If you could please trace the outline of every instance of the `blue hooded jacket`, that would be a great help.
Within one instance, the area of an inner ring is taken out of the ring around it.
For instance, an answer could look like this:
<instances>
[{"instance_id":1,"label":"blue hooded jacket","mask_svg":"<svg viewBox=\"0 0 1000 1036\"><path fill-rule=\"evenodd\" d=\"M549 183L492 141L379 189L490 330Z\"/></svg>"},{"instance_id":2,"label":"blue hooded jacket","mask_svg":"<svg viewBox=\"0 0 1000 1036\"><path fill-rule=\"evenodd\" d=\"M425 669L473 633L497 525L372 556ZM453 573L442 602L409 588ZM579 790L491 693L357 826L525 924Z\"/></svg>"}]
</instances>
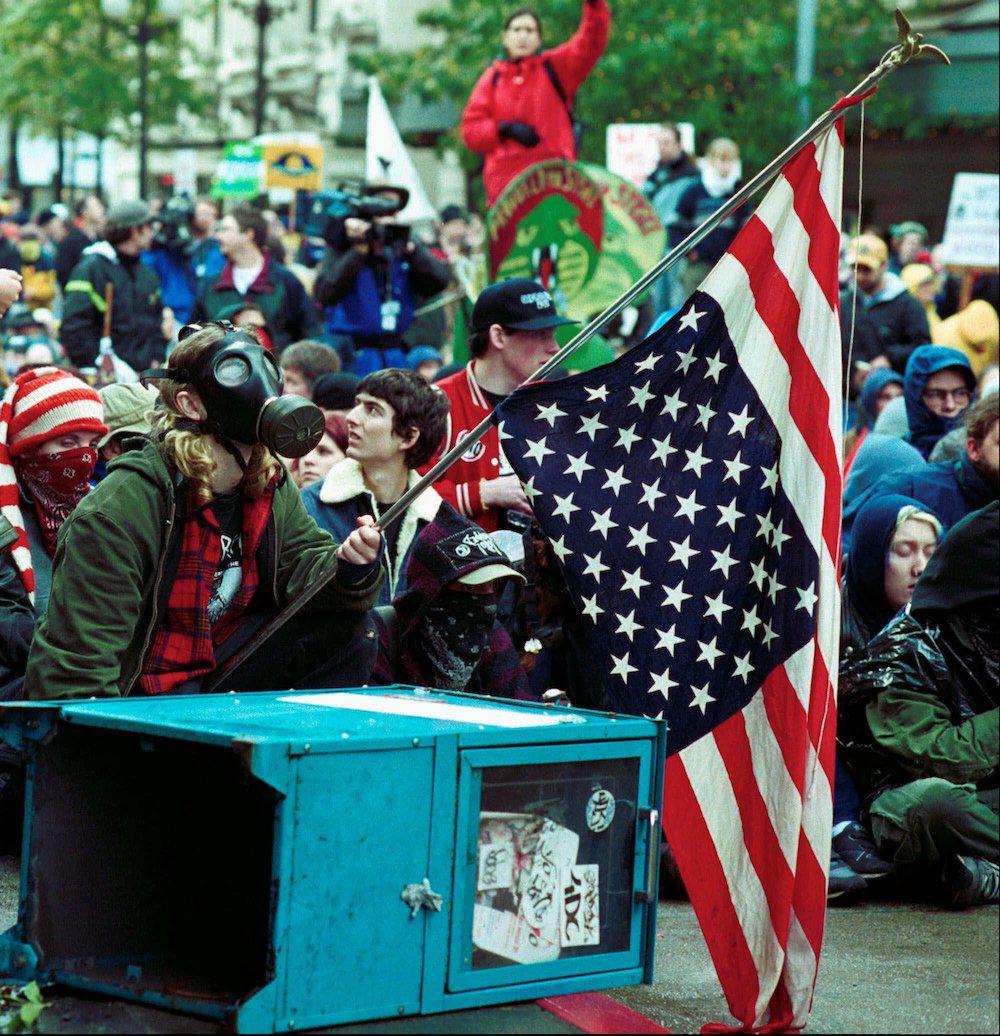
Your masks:
<instances>
[{"instance_id":1,"label":"blue hooded jacket","mask_svg":"<svg viewBox=\"0 0 1000 1036\"><path fill-rule=\"evenodd\" d=\"M897 494L873 496L860 510L855 521L850 551L847 555L843 584L843 635L842 654L848 646L856 649L863 646L884 627L897 611L885 596L885 569L886 559L901 510L909 506L933 514L930 508L915 499Z\"/></svg>"},{"instance_id":2,"label":"blue hooded jacket","mask_svg":"<svg viewBox=\"0 0 1000 1036\"><path fill-rule=\"evenodd\" d=\"M882 486L887 479L922 472L928 465L913 446L895 437L869 433L860 447L847 477L843 494L842 548L846 557L851 545L854 522L861 508L872 498L883 493Z\"/></svg>"},{"instance_id":3,"label":"blue hooded jacket","mask_svg":"<svg viewBox=\"0 0 1000 1036\"><path fill-rule=\"evenodd\" d=\"M961 423L961 415L948 419L939 416L929 409L921 399L930 375L946 369L957 368L966 379L971 392L975 388L976 380L968 358L957 349L942 346L924 345L914 350L907 363L904 384L904 392L909 430L908 440L926 459L938 440Z\"/></svg>"},{"instance_id":4,"label":"blue hooded jacket","mask_svg":"<svg viewBox=\"0 0 1000 1036\"><path fill-rule=\"evenodd\" d=\"M858 398L855 426L860 429L864 428L871 429L875 423L877 399L882 390L889 384L895 383L902 386L904 382L904 377L895 371L888 369L878 368L871 372L865 380Z\"/></svg>"}]
</instances>

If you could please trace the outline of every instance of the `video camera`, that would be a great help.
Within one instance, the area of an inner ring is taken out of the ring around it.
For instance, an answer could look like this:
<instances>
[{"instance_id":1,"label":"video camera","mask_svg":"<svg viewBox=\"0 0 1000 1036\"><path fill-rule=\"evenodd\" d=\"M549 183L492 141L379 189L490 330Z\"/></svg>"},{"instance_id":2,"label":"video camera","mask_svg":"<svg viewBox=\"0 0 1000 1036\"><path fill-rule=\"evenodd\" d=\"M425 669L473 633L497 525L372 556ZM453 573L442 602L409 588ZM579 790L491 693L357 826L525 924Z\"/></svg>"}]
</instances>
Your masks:
<instances>
[{"instance_id":1,"label":"video camera","mask_svg":"<svg viewBox=\"0 0 1000 1036\"><path fill-rule=\"evenodd\" d=\"M178 252L186 255L196 247L190 227L194 212L194 204L185 196L174 196L166 202L156 218L156 230L151 247L156 250Z\"/></svg>"},{"instance_id":2,"label":"video camera","mask_svg":"<svg viewBox=\"0 0 1000 1036\"><path fill-rule=\"evenodd\" d=\"M320 237L331 247L343 247L343 222L350 217L370 222L365 238L375 257L392 261L404 256L409 239L409 227L402 224L377 221L395 215L405 207L409 199L409 192L404 188L387 185L343 184L336 190L315 195L306 223L306 234Z\"/></svg>"}]
</instances>

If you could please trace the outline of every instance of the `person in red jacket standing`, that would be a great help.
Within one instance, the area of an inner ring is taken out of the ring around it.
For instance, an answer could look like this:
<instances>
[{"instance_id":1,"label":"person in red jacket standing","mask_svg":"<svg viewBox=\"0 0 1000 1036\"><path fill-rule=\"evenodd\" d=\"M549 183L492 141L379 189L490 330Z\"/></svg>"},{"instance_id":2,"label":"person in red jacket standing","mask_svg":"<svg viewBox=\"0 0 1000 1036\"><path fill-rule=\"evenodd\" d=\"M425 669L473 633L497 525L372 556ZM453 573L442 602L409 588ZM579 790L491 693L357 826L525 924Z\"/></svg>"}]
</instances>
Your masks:
<instances>
[{"instance_id":1,"label":"person in red jacket standing","mask_svg":"<svg viewBox=\"0 0 1000 1036\"><path fill-rule=\"evenodd\" d=\"M484 183L490 207L508 184L532 164L552 159L575 160L576 152L572 119L572 99L606 48L611 14L606 0L584 0L581 24L570 40L551 50L541 50L541 20L533 8L521 7L507 18L502 41L507 57L494 62L479 78L463 114L461 129L463 141L471 150L485 155Z\"/></svg>"}]
</instances>

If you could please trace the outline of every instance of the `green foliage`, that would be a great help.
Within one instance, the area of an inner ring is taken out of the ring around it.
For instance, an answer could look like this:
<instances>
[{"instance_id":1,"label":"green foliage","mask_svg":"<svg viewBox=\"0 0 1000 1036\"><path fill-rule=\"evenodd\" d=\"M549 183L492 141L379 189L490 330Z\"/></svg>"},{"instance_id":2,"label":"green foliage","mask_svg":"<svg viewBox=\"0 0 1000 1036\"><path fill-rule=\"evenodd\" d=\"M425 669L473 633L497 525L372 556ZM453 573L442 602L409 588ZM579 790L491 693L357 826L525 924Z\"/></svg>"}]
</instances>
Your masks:
<instances>
[{"instance_id":1,"label":"green foliage","mask_svg":"<svg viewBox=\"0 0 1000 1036\"><path fill-rule=\"evenodd\" d=\"M717 134L732 137L740 144L747 167L759 168L791 141L798 129L798 91L794 84L796 0L699 0L612 0L612 30L607 51L577 96L576 113L587 124L581 159L604 162L604 126L610 122L691 121L696 127L699 150ZM419 21L438 32L438 43L407 54L380 52L356 57L354 64L379 77L390 99L410 90L425 98L446 96L462 107L480 73L499 53L504 16L516 4L497 4L495 0L446 0L445 4L422 13ZM816 68L811 103L816 114L861 80L895 39L895 27L888 11L884 14L869 0L818 0ZM563 41L576 29L580 15L580 0L546 0L538 5L546 46ZM868 110L869 125L899 122L903 114L901 103L880 103Z\"/></svg>"},{"instance_id":2,"label":"green foliage","mask_svg":"<svg viewBox=\"0 0 1000 1036\"><path fill-rule=\"evenodd\" d=\"M37 130L52 133L60 127L92 134L126 136L131 132L131 118L138 108L138 50L131 27L103 17L99 0L0 0L0 65L5 69L0 84L0 111L30 123ZM183 107L196 112L204 109L209 99L200 86L180 74L182 47L177 28L155 18L151 20L155 35L149 46L149 125L175 123L178 110ZM139 11L137 5L131 25L137 24Z\"/></svg>"},{"instance_id":3,"label":"green foliage","mask_svg":"<svg viewBox=\"0 0 1000 1036\"><path fill-rule=\"evenodd\" d=\"M43 1010L53 1005L44 1001L38 983L33 981L22 987L10 986L0 986L0 1032L15 1033L32 1029Z\"/></svg>"}]
</instances>

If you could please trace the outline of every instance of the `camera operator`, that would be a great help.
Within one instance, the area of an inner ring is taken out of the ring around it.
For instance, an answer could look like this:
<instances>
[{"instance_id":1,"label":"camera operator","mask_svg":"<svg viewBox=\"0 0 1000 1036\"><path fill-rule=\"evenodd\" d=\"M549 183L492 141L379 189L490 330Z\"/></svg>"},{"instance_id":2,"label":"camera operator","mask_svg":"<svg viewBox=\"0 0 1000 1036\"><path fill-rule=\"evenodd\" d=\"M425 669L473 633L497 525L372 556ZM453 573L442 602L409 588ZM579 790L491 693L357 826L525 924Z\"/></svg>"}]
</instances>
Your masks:
<instances>
[{"instance_id":1,"label":"camera operator","mask_svg":"<svg viewBox=\"0 0 1000 1036\"><path fill-rule=\"evenodd\" d=\"M406 343L402 340L420 300L441 293L451 280L449 266L432 257L424 247L410 239L408 228L393 218L408 202L408 191L394 187L368 187L363 195L348 199L349 216L331 216L323 235L328 245L314 288L314 299L329 308L326 327L329 339L340 354L344 368L353 368L362 377L386 366L405 366Z\"/></svg>"},{"instance_id":2,"label":"camera operator","mask_svg":"<svg viewBox=\"0 0 1000 1036\"><path fill-rule=\"evenodd\" d=\"M168 200L156 217L155 232L150 251L144 253L141 260L156 271L161 281L163 302L173 313L179 326L189 322L197 292L198 283L201 278L219 273L224 265L224 260L214 239L205 235L204 226L209 225L208 235L213 233L215 224L214 207L202 200L195 204L182 195Z\"/></svg>"}]
</instances>

